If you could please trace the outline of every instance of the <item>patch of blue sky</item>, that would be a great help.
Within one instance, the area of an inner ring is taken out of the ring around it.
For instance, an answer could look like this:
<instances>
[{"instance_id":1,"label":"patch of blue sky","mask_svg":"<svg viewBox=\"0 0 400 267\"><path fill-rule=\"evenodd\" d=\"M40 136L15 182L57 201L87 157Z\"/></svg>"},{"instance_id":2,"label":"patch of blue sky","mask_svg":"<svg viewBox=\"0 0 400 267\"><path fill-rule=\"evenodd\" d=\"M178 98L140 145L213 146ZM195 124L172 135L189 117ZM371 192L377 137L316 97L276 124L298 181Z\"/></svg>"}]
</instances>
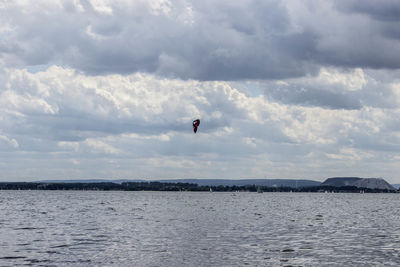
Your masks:
<instances>
[{"instance_id":1,"label":"patch of blue sky","mask_svg":"<svg viewBox=\"0 0 400 267\"><path fill-rule=\"evenodd\" d=\"M31 65L26 67L27 71L34 74L35 73L46 71L51 65L49 64L40 64L38 65Z\"/></svg>"},{"instance_id":2,"label":"patch of blue sky","mask_svg":"<svg viewBox=\"0 0 400 267\"><path fill-rule=\"evenodd\" d=\"M244 94L249 97L257 97L264 94L264 86L262 86L261 82L257 81L236 81L234 82L229 82L229 83L232 87L237 89Z\"/></svg>"}]
</instances>

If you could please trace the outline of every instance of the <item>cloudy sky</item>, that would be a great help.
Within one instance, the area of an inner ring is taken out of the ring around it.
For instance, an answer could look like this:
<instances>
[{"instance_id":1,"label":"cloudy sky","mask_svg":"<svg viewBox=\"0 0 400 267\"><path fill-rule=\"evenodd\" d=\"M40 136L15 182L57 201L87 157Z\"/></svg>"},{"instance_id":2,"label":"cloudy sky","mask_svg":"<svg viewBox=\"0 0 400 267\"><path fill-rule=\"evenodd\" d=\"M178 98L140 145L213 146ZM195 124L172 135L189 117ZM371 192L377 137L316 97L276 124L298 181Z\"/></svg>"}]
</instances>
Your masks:
<instances>
[{"instance_id":1,"label":"cloudy sky","mask_svg":"<svg viewBox=\"0 0 400 267\"><path fill-rule=\"evenodd\" d=\"M0 181L28 181L40 179L137 178L147 179L168 178L297 178L320 180L334 176L382 177L393 183L400 183L400 0L245 0L241 1L219 0L36 0L0 0ZM198 134L193 134L191 123L196 118L202 119Z\"/></svg>"}]
</instances>

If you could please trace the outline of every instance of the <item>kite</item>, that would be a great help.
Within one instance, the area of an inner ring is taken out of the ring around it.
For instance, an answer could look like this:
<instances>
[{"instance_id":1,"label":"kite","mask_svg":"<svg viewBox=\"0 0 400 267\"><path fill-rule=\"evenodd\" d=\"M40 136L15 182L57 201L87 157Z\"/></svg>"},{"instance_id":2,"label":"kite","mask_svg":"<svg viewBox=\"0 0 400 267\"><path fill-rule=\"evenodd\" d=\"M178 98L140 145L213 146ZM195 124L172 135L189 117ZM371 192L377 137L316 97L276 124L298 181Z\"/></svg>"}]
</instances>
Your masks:
<instances>
[{"instance_id":1,"label":"kite","mask_svg":"<svg viewBox=\"0 0 400 267\"><path fill-rule=\"evenodd\" d=\"M200 124L200 119L197 119L193 121L193 130L195 134L197 131L197 129Z\"/></svg>"}]
</instances>

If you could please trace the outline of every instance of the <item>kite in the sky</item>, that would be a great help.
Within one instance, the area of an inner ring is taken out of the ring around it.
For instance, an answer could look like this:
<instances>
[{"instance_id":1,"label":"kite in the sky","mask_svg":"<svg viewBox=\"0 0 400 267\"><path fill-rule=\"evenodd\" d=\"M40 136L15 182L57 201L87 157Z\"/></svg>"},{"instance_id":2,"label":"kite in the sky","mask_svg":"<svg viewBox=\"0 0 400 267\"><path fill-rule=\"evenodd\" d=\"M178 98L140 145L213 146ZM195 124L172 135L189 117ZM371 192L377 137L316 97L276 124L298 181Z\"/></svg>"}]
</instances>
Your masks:
<instances>
[{"instance_id":1,"label":"kite in the sky","mask_svg":"<svg viewBox=\"0 0 400 267\"><path fill-rule=\"evenodd\" d=\"M197 129L200 124L200 119L197 119L193 121L193 130L195 134L197 131Z\"/></svg>"}]
</instances>

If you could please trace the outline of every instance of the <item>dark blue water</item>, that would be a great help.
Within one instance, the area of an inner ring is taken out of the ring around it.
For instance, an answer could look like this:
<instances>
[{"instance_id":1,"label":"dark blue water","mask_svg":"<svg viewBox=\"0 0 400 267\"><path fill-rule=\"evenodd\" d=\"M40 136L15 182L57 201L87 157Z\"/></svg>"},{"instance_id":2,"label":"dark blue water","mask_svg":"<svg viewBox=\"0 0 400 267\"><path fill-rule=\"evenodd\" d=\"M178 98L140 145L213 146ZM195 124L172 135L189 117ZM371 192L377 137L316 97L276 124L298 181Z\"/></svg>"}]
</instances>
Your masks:
<instances>
[{"instance_id":1,"label":"dark blue water","mask_svg":"<svg viewBox=\"0 0 400 267\"><path fill-rule=\"evenodd\" d=\"M400 194L346 194L304 193L214 193L176 192L98 192L76 191L0 191L0 266L18 265L51 266L245 266L400 266L400 211L399 207Z\"/></svg>"}]
</instances>

